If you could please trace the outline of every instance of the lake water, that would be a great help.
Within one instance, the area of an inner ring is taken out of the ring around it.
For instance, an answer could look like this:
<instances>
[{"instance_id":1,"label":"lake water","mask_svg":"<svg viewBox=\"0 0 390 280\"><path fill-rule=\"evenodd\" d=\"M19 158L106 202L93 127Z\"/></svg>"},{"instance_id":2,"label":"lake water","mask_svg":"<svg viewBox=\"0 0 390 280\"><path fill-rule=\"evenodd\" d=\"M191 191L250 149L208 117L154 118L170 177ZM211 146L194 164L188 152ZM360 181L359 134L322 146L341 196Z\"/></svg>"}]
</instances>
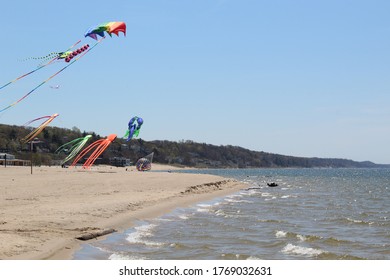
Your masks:
<instances>
[{"instance_id":1,"label":"lake water","mask_svg":"<svg viewBox=\"0 0 390 280\"><path fill-rule=\"evenodd\" d=\"M200 203L187 208L179 208L156 219L141 221L135 226L122 233L112 234L105 240L88 244L75 254L74 259L176 259L217 260L266 259L270 260L339 259L390 259L390 169L235 169L233 170L202 170L201 173L214 174L239 180L248 183L247 188L228 196ZM276 182L278 187L267 187L268 182ZM187 172L200 173L199 169Z\"/></svg>"}]
</instances>

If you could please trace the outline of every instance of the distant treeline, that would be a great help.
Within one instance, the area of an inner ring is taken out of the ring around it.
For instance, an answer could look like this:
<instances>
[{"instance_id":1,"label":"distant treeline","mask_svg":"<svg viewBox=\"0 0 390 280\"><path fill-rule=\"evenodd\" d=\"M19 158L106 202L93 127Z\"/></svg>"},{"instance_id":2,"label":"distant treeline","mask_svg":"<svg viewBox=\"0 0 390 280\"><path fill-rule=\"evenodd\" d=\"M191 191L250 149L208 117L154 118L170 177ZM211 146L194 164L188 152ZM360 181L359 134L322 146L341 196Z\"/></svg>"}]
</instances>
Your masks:
<instances>
[{"instance_id":1,"label":"distant treeline","mask_svg":"<svg viewBox=\"0 0 390 280\"><path fill-rule=\"evenodd\" d=\"M344 159L318 158L310 158L289 156L249 150L241 147L228 145L226 146L219 146L203 143L196 143L190 140L177 142L157 140L153 141L145 141L141 139L133 139L127 143L124 139L118 138L102 155L100 160L96 163L109 164L109 159L114 157L130 159L134 163L139 158L154 152L153 162L182 166L205 168L275 168L300 167L304 168L321 167L346 168L351 167L373 168L374 167L390 167L390 165L379 165L368 161L360 162ZM104 137L92 132L82 132L76 127L69 129L54 127L46 127L39 136L37 143L33 145L33 162L37 165L50 165L55 164L66 156L54 153L58 147L72 140L86 135L91 133L92 137L88 144ZM4 152L15 155L19 159L31 159L30 144L22 144L20 140L32 130L21 126L13 126L0 124L0 153Z\"/></svg>"}]
</instances>

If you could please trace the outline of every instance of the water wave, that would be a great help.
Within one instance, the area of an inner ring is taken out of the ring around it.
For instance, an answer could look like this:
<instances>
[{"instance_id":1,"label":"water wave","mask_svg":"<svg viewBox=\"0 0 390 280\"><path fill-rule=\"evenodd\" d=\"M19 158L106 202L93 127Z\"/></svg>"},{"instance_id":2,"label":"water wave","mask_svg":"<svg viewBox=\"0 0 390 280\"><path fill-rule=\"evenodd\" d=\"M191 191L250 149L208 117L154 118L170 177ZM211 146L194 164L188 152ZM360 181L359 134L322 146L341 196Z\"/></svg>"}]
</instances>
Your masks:
<instances>
[{"instance_id":1,"label":"water wave","mask_svg":"<svg viewBox=\"0 0 390 280\"><path fill-rule=\"evenodd\" d=\"M287 254L292 254L306 256L312 257L317 256L324 253L325 252L319 249L309 248L310 247L297 246L289 243L283 248L281 252Z\"/></svg>"},{"instance_id":2,"label":"water wave","mask_svg":"<svg viewBox=\"0 0 390 280\"><path fill-rule=\"evenodd\" d=\"M183 214L178 216L180 218L178 219L187 220L190 218L190 215Z\"/></svg>"},{"instance_id":3,"label":"water wave","mask_svg":"<svg viewBox=\"0 0 390 280\"><path fill-rule=\"evenodd\" d=\"M268 219L257 219L256 221L260 223L284 223L286 222L282 220Z\"/></svg>"},{"instance_id":4,"label":"water wave","mask_svg":"<svg viewBox=\"0 0 390 280\"><path fill-rule=\"evenodd\" d=\"M158 247L162 246L166 243L160 242L155 242L147 240L146 238L149 237L153 236L153 231L156 227L158 225L154 224L146 224L136 227L135 228L135 232L129 233L126 238L127 241L132 244L143 244L147 246L151 246Z\"/></svg>"},{"instance_id":5,"label":"water wave","mask_svg":"<svg viewBox=\"0 0 390 280\"><path fill-rule=\"evenodd\" d=\"M339 239L335 237L326 237L314 235L310 235L300 234L292 232L277 230L275 233L275 237L278 238L285 238L294 239L298 241L303 242L311 243L320 241L328 245L329 246L337 246L351 244L352 242L347 240Z\"/></svg>"},{"instance_id":6,"label":"water wave","mask_svg":"<svg viewBox=\"0 0 390 280\"><path fill-rule=\"evenodd\" d=\"M287 232L283 231L278 231L275 233L275 237L278 238L283 238L287 236Z\"/></svg>"},{"instance_id":7,"label":"water wave","mask_svg":"<svg viewBox=\"0 0 390 280\"><path fill-rule=\"evenodd\" d=\"M220 259L227 260L243 260L254 259L254 257L250 255L244 254L225 253L224 253L222 254L220 254Z\"/></svg>"},{"instance_id":8,"label":"water wave","mask_svg":"<svg viewBox=\"0 0 390 280\"><path fill-rule=\"evenodd\" d=\"M374 224L376 222L372 221L367 221L360 219L353 218L347 217L336 217L338 218L329 219L325 219L333 223L347 224L351 224L365 226L369 226Z\"/></svg>"},{"instance_id":9,"label":"water wave","mask_svg":"<svg viewBox=\"0 0 390 280\"><path fill-rule=\"evenodd\" d=\"M111 260L145 260L147 259L142 257L130 255L125 253L114 253L110 255L108 259Z\"/></svg>"},{"instance_id":10,"label":"water wave","mask_svg":"<svg viewBox=\"0 0 390 280\"><path fill-rule=\"evenodd\" d=\"M348 254L338 254L330 252L325 252L317 257L317 259L326 260L367 260L367 258L360 257Z\"/></svg>"},{"instance_id":11,"label":"water wave","mask_svg":"<svg viewBox=\"0 0 390 280\"><path fill-rule=\"evenodd\" d=\"M390 172L376 171L382 174L380 178L370 170L359 170L361 175L357 175L351 169L324 170L304 169L265 170L223 170L224 174L238 174L238 179L251 179L251 187L236 194L207 202L200 203L188 208L179 208L161 218L147 222L111 239L112 243L97 244L107 249L105 253L92 249L91 254L102 254L97 258L124 259L233 259L317 259L342 260L367 259L389 259L390 215L388 208L389 192L384 189L390 180ZM281 187L271 189L265 185L270 181L278 182ZM256 175L249 178L245 175ZM371 193L366 189L370 186Z\"/></svg>"}]
</instances>

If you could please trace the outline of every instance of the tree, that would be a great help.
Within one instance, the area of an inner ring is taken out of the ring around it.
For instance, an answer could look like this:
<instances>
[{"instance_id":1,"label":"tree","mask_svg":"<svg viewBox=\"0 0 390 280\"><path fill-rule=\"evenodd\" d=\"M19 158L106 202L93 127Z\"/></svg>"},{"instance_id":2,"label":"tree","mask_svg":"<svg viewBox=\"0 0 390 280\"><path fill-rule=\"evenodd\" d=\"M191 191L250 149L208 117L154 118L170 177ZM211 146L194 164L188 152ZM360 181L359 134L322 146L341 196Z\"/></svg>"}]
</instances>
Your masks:
<instances>
[{"instance_id":1,"label":"tree","mask_svg":"<svg viewBox=\"0 0 390 280\"><path fill-rule=\"evenodd\" d=\"M81 130L75 126L73 126L72 129L72 131L76 133L81 134Z\"/></svg>"}]
</instances>

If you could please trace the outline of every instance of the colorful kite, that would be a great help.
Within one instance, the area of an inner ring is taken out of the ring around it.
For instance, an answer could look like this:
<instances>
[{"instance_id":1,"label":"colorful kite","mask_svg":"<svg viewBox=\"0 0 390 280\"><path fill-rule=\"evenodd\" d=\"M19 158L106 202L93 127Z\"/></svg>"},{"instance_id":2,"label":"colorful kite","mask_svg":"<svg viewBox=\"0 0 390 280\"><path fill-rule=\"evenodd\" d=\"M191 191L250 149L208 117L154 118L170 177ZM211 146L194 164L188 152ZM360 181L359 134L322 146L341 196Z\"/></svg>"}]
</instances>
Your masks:
<instances>
[{"instance_id":1,"label":"colorful kite","mask_svg":"<svg viewBox=\"0 0 390 280\"><path fill-rule=\"evenodd\" d=\"M89 45L88 43L80 48L74 51L68 51L61 54L58 58L59 59L64 59L66 63L67 62L70 62L71 59L84 52L87 51L90 46Z\"/></svg>"},{"instance_id":2,"label":"colorful kite","mask_svg":"<svg viewBox=\"0 0 390 280\"><path fill-rule=\"evenodd\" d=\"M46 126L56 118L59 114L56 113L51 116L46 116L40 117L36 119L30 121L25 124L24 126L26 126L38 120L44 119L48 119L41 124L41 125L31 132L25 137L22 140L22 142L26 143L32 141Z\"/></svg>"},{"instance_id":3,"label":"colorful kite","mask_svg":"<svg viewBox=\"0 0 390 280\"><path fill-rule=\"evenodd\" d=\"M42 63L45 61L50 60L49 63L44 65L45 66L46 66L57 60L65 59L65 60L67 63L74 56L75 56L88 49L89 45L87 44L73 51L72 50L75 46L81 42L81 40L80 40L74 44L65 51L63 52L53 52L45 56L39 57L32 57L25 59L24 60L24 61L32 59L36 60L40 60L44 61ZM66 59L70 56L71 56L69 60L67 61ZM42 66L44 64L42 64L38 66Z\"/></svg>"},{"instance_id":4,"label":"colorful kite","mask_svg":"<svg viewBox=\"0 0 390 280\"><path fill-rule=\"evenodd\" d=\"M42 82L26 94L18 100L4 108L0 110L0 113L16 105L40 87L49 81L57 75L63 71L82 57L88 52L92 49L99 43L100 43L103 38L102 38L91 47L81 55L79 56L67 65L51 76L46 80Z\"/></svg>"},{"instance_id":5,"label":"colorful kite","mask_svg":"<svg viewBox=\"0 0 390 280\"><path fill-rule=\"evenodd\" d=\"M41 69L60 59L66 58L64 57L60 57L64 54L68 52L73 48L79 43L82 41L80 40L74 44L70 47L64 52L54 53L52 53L44 57L36 58L29 58L32 59L43 59L48 60L46 59L51 59L50 61L44 64L39 65L37 68L27 73L22 75L11 81L0 87L0 90L17 81Z\"/></svg>"},{"instance_id":6,"label":"colorful kite","mask_svg":"<svg viewBox=\"0 0 390 280\"><path fill-rule=\"evenodd\" d=\"M61 165L65 164L66 162L75 157L89 140L92 136L93 135L87 135L84 137L78 138L66 143L58 148L58 149L54 152L59 154L59 153L63 152L69 155L63 160L62 159Z\"/></svg>"},{"instance_id":7,"label":"colorful kite","mask_svg":"<svg viewBox=\"0 0 390 280\"><path fill-rule=\"evenodd\" d=\"M152 153L144 157L139 159L136 163L136 169L139 171L147 171L151 170L151 166L153 158L154 153Z\"/></svg>"},{"instance_id":8,"label":"colorful kite","mask_svg":"<svg viewBox=\"0 0 390 280\"><path fill-rule=\"evenodd\" d=\"M5 87L18 80L28 75L33 73L42 68L50 64L54 61L60 59L64 59L68 64L57 72L41 83L34 88L22 97L13 103L1 109L0 108L0 113L14 106L20 102L44 84L50 80L63 71L90 51L100 43L105 37L103 32L107 32L111 36L115 33L118 37L120 32L126 33L126 24L123 22L109 22L89 29L85 34L85 37L90 37L98 41L92 46L86 45L74 51L70 51L70 50L56 54L52 60L47 63L40 66L36 69L15 79L0 87L0 90ZM70 48L70 49L80 42L80 40ZM103 37L98 40L97 35Z\"/></svg>"},{"instance_id":9,"label":"colorful kite","mask_svg":"<svg viewBox=\"0 0 390 280\"><path fill-rule=\"evenodd\" d=\"M93 149L96 148L85 162L83 165L83 168L87 169L91 167L99 156L103 153L108 146L117 138L117 134L110 134L106 139L102 139L98 140L91 144L82 151L75 159L71 165L73 168L77 163L77 162Z\"/></svg>"},{"instance_id":10,"label":"colorful kite","mask_svg":"<svg viewBox=\"0 0 390 280\"><path fill-rule=\"evenodd\" d=\"M115 35L119 36L119 32L123 32L126 37L126 24L123 22L107 22L109 23L105 23L89 28L84 35L86 37L88 36L96 40L98 40L98 35L101 37L105 37L104 32L107 32L111 37L112 35L113 34L117 34Z\"/></svg>"},{"instance_id":11,"label":"colorful kite","mask_svg":"<svg viewBox=\"0 0 390 280\"><path fill-rule=\"evenodd\" d=\"M126 141L130 141L133 137L138 137L139 133L140 130L143 123L143 119L136 116L132 118L131 118L128 124L128 128L123 138L124 138L128 137Z\"/></svg>"}]
</instances>

